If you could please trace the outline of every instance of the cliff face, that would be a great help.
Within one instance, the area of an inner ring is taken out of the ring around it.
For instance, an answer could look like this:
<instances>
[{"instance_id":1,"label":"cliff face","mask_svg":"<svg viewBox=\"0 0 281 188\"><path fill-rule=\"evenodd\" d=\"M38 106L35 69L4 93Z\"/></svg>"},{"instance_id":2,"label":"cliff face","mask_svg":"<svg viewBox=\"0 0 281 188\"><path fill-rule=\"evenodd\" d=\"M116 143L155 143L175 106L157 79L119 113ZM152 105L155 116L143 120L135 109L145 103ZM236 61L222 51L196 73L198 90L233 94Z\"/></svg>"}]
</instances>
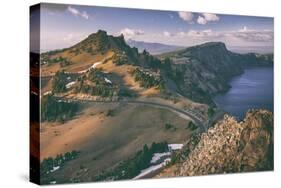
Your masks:
<instances>
[{"instance_id":1,"label":"cliff face","mask_svg":"<svg viewBox=\"0 0 281 188\"><path fill-rule=\"evenodd\" d=\"M272 113L264 110L260 110L258 111L254 111L248 112L244 121L238 122L232 117L226 115L223 119L205 133L201 135L200 140L193 150L189 152L183 150L182 155L187 152L185 159L177 163L170 169L174 170L165 169L158 177L173 176L188 176L241 172L259 171L266 170L273 170L273 117Z\"/></svg>"},{"instance_id":2,"label":"cliff face","mask_svg":"<svg viewBox=\"0 0 281 188\"><path fill-rule=\"evenodd\" d=\"M226 47L224 43L218 42L210 42L204 44L191 47L179 51L163 54L159 57L163 59L169 58L172 63L172 72L177 72L181 76L178 80L177 85L179 92L189 98L202 103L213 104L212 96L218 93L226 91L230 88L229 81L232 77L243 73L245 67L262 66L272 66L273 62L273 55L261 55L252 53L250 54L239 54L229 51Z\"/></svg>"}]
</instances>

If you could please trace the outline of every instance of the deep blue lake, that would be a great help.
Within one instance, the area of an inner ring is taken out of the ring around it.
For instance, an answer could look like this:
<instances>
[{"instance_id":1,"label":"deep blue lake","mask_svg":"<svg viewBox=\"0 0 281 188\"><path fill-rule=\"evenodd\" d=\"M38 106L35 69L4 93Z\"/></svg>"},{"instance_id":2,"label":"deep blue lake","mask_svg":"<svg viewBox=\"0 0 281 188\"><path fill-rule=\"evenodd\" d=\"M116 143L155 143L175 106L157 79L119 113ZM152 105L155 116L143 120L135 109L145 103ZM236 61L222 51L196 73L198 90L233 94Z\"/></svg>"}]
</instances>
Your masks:
<instances>
[{"instance_id":1,"label":"deep blue lake","mask_svg":"<svg viewBox=\"0 0 281 188\"><path fill-rule=\"evenodd\" d=\"M235 77L231 80L230 84L232 88L228 91L226 93L217 95L214 99L217 105L225 111L238 118L243 119L248 109L254 109L258 108L267 109L273 112L273 67L264 67L260 68L256 68L246 69L243 75Z\"/></svg>"}]
</instances>

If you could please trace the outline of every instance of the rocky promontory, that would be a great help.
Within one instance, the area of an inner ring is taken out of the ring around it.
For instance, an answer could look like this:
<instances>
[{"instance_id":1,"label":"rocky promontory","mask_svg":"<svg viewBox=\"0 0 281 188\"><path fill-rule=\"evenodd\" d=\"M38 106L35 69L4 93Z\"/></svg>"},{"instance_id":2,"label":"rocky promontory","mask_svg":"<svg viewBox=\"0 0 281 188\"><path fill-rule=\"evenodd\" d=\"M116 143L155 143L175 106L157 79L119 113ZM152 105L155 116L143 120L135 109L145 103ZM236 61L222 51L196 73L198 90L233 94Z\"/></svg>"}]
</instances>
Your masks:
<instances>
[{"instance_id":1,"label":"rocky promontory","mask_svg":"<svg viewBox=\"0 0 281 188\"><path fill-rule=\"evenodd\" d=\"M173 165L169 167L156 177L188 176L229 173L258 171L273 170L273 115L271 112L264 110L252 110L247 113L245 118L243 121L239 122L234 118L226 114L225 117L206 132L199 136L199 142L195 142L194 150L188 151L190 144L181 152L181 159Z\"/></svg>"}]
</instances>

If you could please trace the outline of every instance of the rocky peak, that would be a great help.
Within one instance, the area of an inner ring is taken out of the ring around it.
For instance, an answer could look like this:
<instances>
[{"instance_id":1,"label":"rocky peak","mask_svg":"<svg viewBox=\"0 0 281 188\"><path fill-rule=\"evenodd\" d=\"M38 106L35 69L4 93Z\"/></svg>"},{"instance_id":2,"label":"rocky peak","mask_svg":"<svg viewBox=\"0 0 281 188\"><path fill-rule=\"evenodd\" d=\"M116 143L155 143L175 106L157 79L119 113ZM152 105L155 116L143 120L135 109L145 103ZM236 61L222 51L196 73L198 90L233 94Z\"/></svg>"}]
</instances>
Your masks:
<instances>
[{"instance_id":1,"label":"rocky peak","mask_svg":"<svg viewBox=\"0 0 281 188\"><path fill-rule=\"evenodd\" d=\"M208 47L216 48L220 48L226 50L227 50L225 43L221 42L209 42L196 46L199 48L210 48Z\"/></svg>"},{"instance_id":2,"label":"rocky peak","mask_svg":"<svg viewBox=\"0 0 281 188\"><path fill-rule=\"evenodd\" d=\"M184 161L183 161L178 164L176 169L169 173L163 173L158 176L185 176L202 175L223 173L244 172L267 170L273 170L273 115L271 112L264 110L252 110L247 113L246 117L243 121L238 122L232 117L227 115L213 127L201 135L199 143L196 145L195 149L190 152Z\"/></svg>"},{"instance_id":3,"label":"rocky peak","mask_svg":"<svg viewBox=\"0 0 281 188\"><path fill-rule=\"evenodd\" d=\"M103 30L99 30L95 33L93 33L89 35L89 38L94 37L107 37L107 32Z\"/></svg>"}]
</instances>

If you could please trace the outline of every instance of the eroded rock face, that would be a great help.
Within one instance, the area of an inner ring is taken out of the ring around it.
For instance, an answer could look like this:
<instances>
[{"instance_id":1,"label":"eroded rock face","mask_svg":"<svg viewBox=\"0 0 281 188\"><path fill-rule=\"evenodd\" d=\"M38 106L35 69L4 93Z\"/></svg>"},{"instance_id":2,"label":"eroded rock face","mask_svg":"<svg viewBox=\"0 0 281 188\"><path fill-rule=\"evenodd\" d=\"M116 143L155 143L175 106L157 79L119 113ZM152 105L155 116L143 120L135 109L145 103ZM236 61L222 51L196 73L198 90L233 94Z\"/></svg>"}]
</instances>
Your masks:
<instances>
[{"instance_id":1,"label":"eroded rock face","mask_svg":"<svg viewBox=\"0 0 281 188\"><path fill-rule=\"evenodd\" d=\"M271 170L273 170L273 114L266 111L256 111L247 114L245 121L242 125L243 125L243 130L241 134L239 149L239 154L237 155L235 160L236 162L235 166L237 167L237 171L242 171L240 172L248 171Z\"/></svg>"},{"instance_id":2,"label":"eroded rock face","mask_svg":"<svg viewBox=\"0 0 281 188\"><path fill-rule=\"evenodd\" d=\"M202 134L200 140L195 149L190 152L185 161L178 163L176 168L168 173L163 173L157 177L170 176L185 176L202 175L223 173L244 172L267 170L273 170L273 117L272 113L265 110L261 110L255 111L248 112L243 122L237 122L234 118L227 115L219 122L205 133Z\"/></svg>"}]
</instances>

